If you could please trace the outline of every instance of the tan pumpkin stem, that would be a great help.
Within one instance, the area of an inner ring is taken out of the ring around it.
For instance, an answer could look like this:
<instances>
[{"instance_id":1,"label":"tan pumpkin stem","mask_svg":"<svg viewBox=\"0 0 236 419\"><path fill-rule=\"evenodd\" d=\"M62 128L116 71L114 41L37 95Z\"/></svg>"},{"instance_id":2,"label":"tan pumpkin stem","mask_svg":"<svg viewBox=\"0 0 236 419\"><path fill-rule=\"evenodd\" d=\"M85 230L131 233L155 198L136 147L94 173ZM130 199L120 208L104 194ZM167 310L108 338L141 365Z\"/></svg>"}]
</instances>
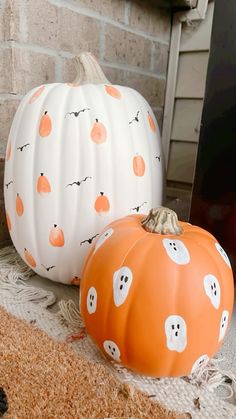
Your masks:
<instances>
[{"instance_id":1,"label":"tan pumpkin stem","mask_svg":"<svg viewBox=\"0 0 236 419\"><path fill-rule=\"evenodd\" d=\"M91 52L84 52L74 58L74 61L76 65L77 69L77 75L73 83L74 84L82 85L87 84L110 84L97 61Z\"/></svg>"},{"instance_id":2,"label":"tan pumpkin stem","mask_svg":"<svg viewBox=\"0 0 236 419\"><path fill-rule=\"evenodd\" d=\"M168 208L164 207L158 207L160 208L151 209L149 213L146 218L141 221L142 225L146 231L153 233L170 235L168 234L180 235L183 231L182 227L179 225L178 220L177 214L172 210Z\"/></svg>"}]
</instances>

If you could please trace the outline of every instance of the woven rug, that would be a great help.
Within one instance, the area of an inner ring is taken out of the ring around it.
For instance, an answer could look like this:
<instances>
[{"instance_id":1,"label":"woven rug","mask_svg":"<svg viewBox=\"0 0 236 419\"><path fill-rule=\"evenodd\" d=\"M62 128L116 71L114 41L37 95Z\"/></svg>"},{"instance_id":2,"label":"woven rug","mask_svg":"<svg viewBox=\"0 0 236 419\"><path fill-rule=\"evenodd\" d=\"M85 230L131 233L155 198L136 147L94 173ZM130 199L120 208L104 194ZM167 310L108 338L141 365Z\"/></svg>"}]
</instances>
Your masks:
<instances>
[{"instance_id":1,"label":"woven rug","mask_svg":"<svg viewBox=\"0 0 236 419\"><path fill-rule=\"evenodd\" d=\"M168 411L158 403L154 403L147 395L136 390L128 384L119 382L105 367L98 363L85 360L82 356L77 355L69 345L49 338L45 332L14 317L0 307L1 328L0 333L0 365L1 375L0 380L4 395L5 409L2 408L2 412L6 411L5 418L115 418L119 417L184 419L187 415L180 415Z\"/></svg>"},{"instance_id":2,"label":"woven rug","mask_svg":"<svg viewBox=\"0 0 236 419\"><path fill-rule=\"evenodd\" d=\"M198 371L194 376L181 378L169 378L157 379L136 375L119 365L108 362L101 354L88 336L81 335L82 339L73 341L70 337L75 334L78 336L83 327L78 309L72 301L59 301L59 311L55 313L49 309L55 302L55 296L50 292L28 285L27 280L33 273L20 259L13 247L0 249L0 305L15 316L33 324L44 331L48 335L63 343L63 349L68 349L78 360L89 361L100 368L104 368L116 382L125 384L132 394L136 393L135 389L141 390L147 394L146 400L156 402L170 410L185 414L181 417L198 418L236 418L235 392L236 386L236 377L229 371L221 371L219 360L214 360ZM142 410L134 414L112 414L101 416L94 410L93 415L77 416L86 418L113 417L141 418L157 417L175 417L162 412L150 417L150 411ZM225 399L220 398L216 391L220 386L225 388ZM8 416L13 418L30 417L41 417L36 415L20 416L18 411L18 416ZM67 418L74 417L65 414L57 417ZM0 387L4 387L4 383L1 378ZM72 343L64 343L71 339ZM45 373L44 378L46 383L47 377ZM54 417L49 415L43 417Z\"/></svg>"}]
</instances>

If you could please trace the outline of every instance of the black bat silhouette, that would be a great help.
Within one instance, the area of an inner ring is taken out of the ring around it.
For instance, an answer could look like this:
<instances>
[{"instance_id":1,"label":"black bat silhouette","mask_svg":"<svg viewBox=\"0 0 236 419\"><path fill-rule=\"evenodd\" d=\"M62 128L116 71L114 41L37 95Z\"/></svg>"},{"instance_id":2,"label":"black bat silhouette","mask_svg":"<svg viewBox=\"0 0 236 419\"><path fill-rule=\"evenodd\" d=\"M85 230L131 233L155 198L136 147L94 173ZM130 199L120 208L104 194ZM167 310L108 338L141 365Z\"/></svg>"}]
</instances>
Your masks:
<instances>
[{"instance_id":1,"label":"black bat silhouette","mask_svg":"<svg viewBox=\"0 0 236 419\"><path fill-rule=\"evenodd\" d=\"M14 183L13 182L11 179L11 181L5 184L5 185L7 188L8 190L9 185Z\"/></svg>"},{"instance_id":2,"label":"black bat silhouette","mask_svg":"<svg viewBox=\"0 0 236 419\"><path fill-rule=\"evenodd\" d=\"M47 267L42 264L41 265L47 270L45 271L50 272L48 271L56 266L53 266Z\"/></svg>"},{"instance_id":3,"label":"black bat silhouette","mask_svg":"<svg viewBox=\"0 0 236 419\"><path fill-rule=\"evenodd\" d=\"M98 234L97 234L92 237L88 239L82 241L80 244L81 245L84 243L88 242L90 245L92 243L93 239L97 237L98 236L100 235Z\"/></svg>"},{"instance_id":4,"label":"black bat silhouette","mask_svg":"<svg viewBox=\"0 0 236 419\"><path fill-rule=\"evenodd\" d=\"M136 121L137 122L139 122L138 116L140 112L141 111L137 111L137 113L135 117L128 123L131 124Z\"/></svg>"},{"instance_id":5,"label":"black bat silhouette","mask_svg":"<svg viewBox=\"0 0 236 419\"><path fill-rule=\"evenodd\" d=\"M27 143L22 146L18 147L17 146L17 150L20 150L22 152L24 148L30 145L31 144Z\"/></svg>"},{"instance_id":6,"label":"black bat silhouette","mask_svg":"<svg viewBox=\"0 0 236 419\"><path fill-rule=\"evenodd\" d=\"M156 160L157 158L160 163L161 157L161 156L155 156Z\"/></svg>"},{"instance_id":7,"label":"black bat silhouette","mask_svg":"<svg viewBox=\"0 0 236 419\"><path fill-rule=\"evenodd\" d=\"M80 113L87 111L85 110L90 110L90 108L85 108L78 111L72 112L66 112L68 113L64 116L66 117L68 115L72 115L73 113L75 117L78 117Z\"/></svg>"},{"instance_id":8,"label":"black bat silhouette","mask_svg":"<svg viewBox=\"0 0 236 419\"><path fill-rule=\"evenodd\" d=\"M132 210L136 210L138 213L140 209L143 205L147 204L146 200L145 202L144 202L140 205L130 209Z\"/></svg>"},{"instance_id":9,"label":"black bat silhouette","mask_svg":"<svg viewBox=\"0 0 236 419\"><path fill-rule=\"evenodd\" d=\"M88 179L92 179L92 177L88 176L85 177L85 178L80 181L75 181L71 183L70 183L65 187L71 186L75 184L78 186L80 186L82 182L84 182Z\"/></svg>"}]
</instances>

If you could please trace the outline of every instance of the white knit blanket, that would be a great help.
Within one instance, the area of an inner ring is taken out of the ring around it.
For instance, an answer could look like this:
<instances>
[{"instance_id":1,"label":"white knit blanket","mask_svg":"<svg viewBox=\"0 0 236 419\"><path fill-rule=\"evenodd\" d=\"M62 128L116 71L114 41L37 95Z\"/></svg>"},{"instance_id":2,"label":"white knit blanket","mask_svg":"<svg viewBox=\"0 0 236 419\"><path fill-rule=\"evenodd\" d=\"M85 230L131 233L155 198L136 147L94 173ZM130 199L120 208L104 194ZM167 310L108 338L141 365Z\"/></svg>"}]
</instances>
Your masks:
<instances>
[{"instance_id":1,"label":"white knit blanket","mask_svg":"<svg viewBox=\"0 0 236 419\"><path fill-rule=\"evenodd\" d=\"M83 339L70 343L75 351L87 358L103 364L119 378L148 393L153 400L157 400L168 408L183 413L188 411L193 419L201 418L224 419L236 418L236 376L230 371L222 371L219 360L210 361L208 365L197 371L195 375L188 378L169 378L155 379L135 374L116 364L108 362L100 353L89 337L85 336ZM24 263L12 247L7 247L0 250L0 304L10 313L17 317L33 323L43 330L51 337L61 341L67 340L69 336L79 331L82 323L78 309L73 301L59 301L59 312L53 312L50 308L57 300L52 292L37 288L27 284L27 280L34 274Z\"/></svg>"}]
</instances>

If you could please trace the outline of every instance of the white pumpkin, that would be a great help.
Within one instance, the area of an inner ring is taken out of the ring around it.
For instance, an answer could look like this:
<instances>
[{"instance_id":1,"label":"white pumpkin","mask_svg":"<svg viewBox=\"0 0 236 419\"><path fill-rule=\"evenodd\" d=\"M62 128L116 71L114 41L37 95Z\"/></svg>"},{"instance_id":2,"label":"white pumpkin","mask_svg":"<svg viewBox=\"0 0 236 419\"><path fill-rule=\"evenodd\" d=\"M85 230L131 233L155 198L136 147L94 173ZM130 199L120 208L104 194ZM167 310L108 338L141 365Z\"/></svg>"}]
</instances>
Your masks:
<instances>
[{"instance_id":1,"label":"white pumpkin","mask_svg":"<svg viewBox=\"0 0 236 419\"><path fill-rule=\"evenodd\" d=\"M75 283L80 276L82 265L90 245L106 224L125 215L138 212L146 214L152 208L162 204L163 191L164 165L159 129L151 108L143 97L131 88L111 85L93 56L89 53L83 53L77 58L78 76L73 83L56 83L44 85L31 90L21 101L12 124L7 146L4 183L7 220L11 238L17 250L24 260L40 275L62 283Z\"/></svg>"}]
</instances>

